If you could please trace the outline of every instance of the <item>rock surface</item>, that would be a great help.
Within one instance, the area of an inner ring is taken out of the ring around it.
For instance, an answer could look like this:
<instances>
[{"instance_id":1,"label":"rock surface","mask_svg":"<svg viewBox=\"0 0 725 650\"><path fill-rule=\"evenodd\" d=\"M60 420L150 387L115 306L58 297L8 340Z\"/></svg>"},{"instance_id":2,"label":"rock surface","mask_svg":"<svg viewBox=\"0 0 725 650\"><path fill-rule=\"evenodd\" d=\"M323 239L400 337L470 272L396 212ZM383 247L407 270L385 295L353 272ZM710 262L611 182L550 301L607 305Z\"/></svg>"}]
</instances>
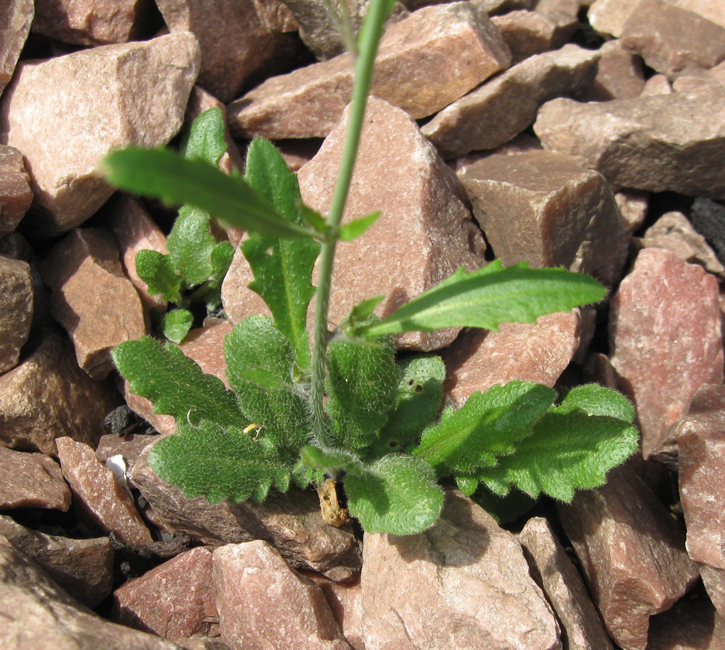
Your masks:
<instances>
[{"instance_id":1,"label":"rock surface","mask_svg":"<svg viewBox=\"0 0 725 650\"><path fill-rule=\"evenodd\" d=\"M71 492L62 475L60 467L52 458L41 453L30 453L12 450L0 446L0 475L4 476L0 488L0 511L18 508L46 508L67 511L71 503Z\"/></svg>"},{"instance_id":2,"label":"rock surface","mask_svg":"<svg viewBox=\"0 0 725 650\"><path fill-rule=\"evenodd\" d=\"M645 83L644 73L641 58L623 48L621 39L615 39L604 43L600 50L597 74L590 86L577 96L579 100L586 101L608 101L614 99L626 99L638 97L644 89Z\"/></svg>"},{"instance_id":3,"label":"rock surface","mask_svg":"<svg viewBox=\"0 0 725 650\"><path fill-rule=\"evenodd\" d=\"M576 21L563 21L537 11L517 10L498 16L493 16L491 20L501 33L512 54L512 65L516 64L533 55L560 48L566 43L576 27Z\"/></svg>"},{"instance_id":4,"label":"rock surface","mask_svg":"<svg viewBox=\"0 0 725 650\"><path fill-rule=\"evenodd\" d=\"M0 8L0 96L13 74L17 62L30 30L34 15L34 0L7 0Z\"/></svg>"},{"instance_id":5,"label":"rock surface","mask_svg":"<svg viewBox=\"0 0 725 650\"><path fill-rule=\"evenodd\" d=\"M21 348L29 339L33 316L33 282L30 265L24 261L14 259L0 255L0 374L5 372L15 367L20 359Z\"/></svg>"},{"instance_id":6,"label":"rock surface","mask_svg":"<svg viewBox=\"0 0 725 650\"><path fill-rule=\"evenodd\" d=\"M15 148L0 144L0 237L14 231L32 203L33 195L29 184L30 178L26 170L22 154Z\"/></svg>"}]
</instances>

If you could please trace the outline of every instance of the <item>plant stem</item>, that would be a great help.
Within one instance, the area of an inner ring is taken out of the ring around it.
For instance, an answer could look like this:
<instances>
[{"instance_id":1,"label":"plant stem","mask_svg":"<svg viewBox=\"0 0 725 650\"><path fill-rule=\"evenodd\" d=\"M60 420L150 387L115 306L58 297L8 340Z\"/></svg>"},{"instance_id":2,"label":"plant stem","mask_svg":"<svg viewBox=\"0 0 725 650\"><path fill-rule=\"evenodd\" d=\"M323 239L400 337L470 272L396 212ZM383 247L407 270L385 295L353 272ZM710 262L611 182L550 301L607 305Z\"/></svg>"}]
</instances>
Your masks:
<instances>
[{"instance_id":1,"label":"plant stem","mask_svg":"<svg viewBox=\"0 0 725 650\"><path fill-rule=\"evenodd\" d=\"M346 204L362 130L367 98L371 85L375 58L384 23L389 13L391 2L387 0L372 0L359 37L359 55L355 64L353 89L346 136L337 182L326 224L330 233L330 241L322 244L316 298L310 404L313 429L313 442L324 447L331 447L324 411L324 394L325 374L329 333L327 326L330 292L334 258L339 228Z\"/></svg>"}]
</instances>

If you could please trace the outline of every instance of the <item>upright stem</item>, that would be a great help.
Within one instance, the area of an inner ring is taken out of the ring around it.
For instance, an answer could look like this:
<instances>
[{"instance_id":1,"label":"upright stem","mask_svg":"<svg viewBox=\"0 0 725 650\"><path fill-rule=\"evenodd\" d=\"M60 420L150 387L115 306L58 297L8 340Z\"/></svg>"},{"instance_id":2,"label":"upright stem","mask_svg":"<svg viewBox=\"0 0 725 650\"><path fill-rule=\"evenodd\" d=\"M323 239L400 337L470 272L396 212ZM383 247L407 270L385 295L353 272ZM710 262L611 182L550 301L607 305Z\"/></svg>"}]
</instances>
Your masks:
<instances>
[{"instance_id":1,"label":"upright stem","mask_svg":"<svg viewBox=\"0 0 725 650\"><path fill-rule=\"evenodd\" d=\"M353 91L346 136L339 173L329 213L326 222L330 236L329 241L322 244L317 284L310 400L314 442L321 446L330 446L331 442L326 425L324 409L324 384L329 333L327 326L330 292L334 258L339 228L347 200L362 130L367 98L371 84L376 53L384 22L387 17L391 4L389 0L373 0L360 33L359 44L359 55L355 66Z\"/></svg>"}]
</instances>

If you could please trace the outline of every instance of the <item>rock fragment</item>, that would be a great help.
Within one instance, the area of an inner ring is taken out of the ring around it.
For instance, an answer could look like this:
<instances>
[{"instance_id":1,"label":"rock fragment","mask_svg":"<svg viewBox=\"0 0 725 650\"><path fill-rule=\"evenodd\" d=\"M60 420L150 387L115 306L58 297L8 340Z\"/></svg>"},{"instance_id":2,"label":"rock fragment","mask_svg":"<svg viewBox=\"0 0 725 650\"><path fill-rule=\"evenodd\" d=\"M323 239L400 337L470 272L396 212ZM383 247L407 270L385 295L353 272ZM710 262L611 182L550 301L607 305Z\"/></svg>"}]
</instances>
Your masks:
<instances>
[{"instance_id":1,"label":"rock fragment","mask_svg":"<svg viewBox=\"0 0 725 650\"><path fill-rule=\"evenodd\" d=\"M642 437L642 449L645 459L658 447L660 439L668 427L682 416L696 390L705 383L723 383L723 347L717 280L698 265L688 264L669 251L662 249L644 249L638 256L632 272L625 277L611 303L610 320L611 361L618 375L619 388L635 403Z\"/></svg>"},{"instance_id":2,"label":"rock fragment","mask_svg":"<svg viewBox=\"0 0 725 650\"><path fill-rule=\"evenodd\" d=\"M119 539L129 544L139 546L152 542L151 534L140 516L130 495L125 491L111 471L102 465L97 459L92 448L83 443L75 441L68 437L56 439L59 457L64 476L70 485L74 496L84 515L107 532L111 532Z\"/></svg>"},{"instance_id":3,"label":"rock fragment","mask_svg":"<svg viewBox=\"0 0 725 650\"><path fill-rule=\"evenodd\" d=\"M224 355L224 341L226 337L233 329L231 324L227 321L219 321L206 324L202 327L191 330L180 346L185 355L197 362L204 373L214 375L220 379L228 386L226 379L226 363Z\"/></svg>"},{"instance_id":4,"label":"rock fragment","mask_svg":"<svg viewBox=\"0 0 725 650\"><path fill-rule=\"evenodd\" d=\"M0 96L12 76L17 62L31 28L35 11L34 0L7 0L0 8Z\"/></svg>"},{"instance_id":5,"label":"rock fragment","mask_svg":"<svg viewBox=\"0 0 725 650\"><path fill-rule=\"evenodd\" d=\"M365 650L362 628L362 594L359 577L354 583L336 583L317 574L310 573L308 576L320 587L335 618L347 642L356 650Z\"/></svg>"},{"instance_id":6,"label":"rock fragment","mask_svg":"<svg viewBox=\"0 0 725 650\"><path fill-rule=\"evenodd\" d=\"M138 293L126 276L119 261L119 253L113 236L107 231L95 228L75 229L56 245L41 266L44 281L52 290L51 313L66 330L74 344L79 366L95 379L104 379L114 368L110 350L122 342L141 338L147 331L142 304Z\"/></svg>"},{"instance_id":7,"label":"rock fragment","mask_svg":"<svg viewBox=\"0 0 725 650\"><path fill-rule=\"evenodd\" d=\"M28 340L33 319L33 282L30 265L25 262L0 255L0 374L5 372L15 367L19 361L21 349Z\"/></svg>"},{"instance_id":8,"label":"rock fragment","mask_svg":"<svg viewBox=\"0 0 725 650\"><path fill-rule=\"evenodd\" d=\"M713 248L720 262L725 264L725 224L725 206L710 200L702 198L697 198L693 204L691 214L691 222L693 226L699 233L705 237L708 242Z\"/></svg>"},{"instance_id":9,"label":"rock fragment","mask_svg":"<svg viewBox=\"0 0 725 650\"><path fill-rule=\"evenodd\" d=\"M718 650L725 646L725 618L713 609L712 605L704 598L691 597L682 599L669 610L651 618L648 650Z\"/></svg>"},{"instance_id":10,"label":"rock fragment","mask_svg":"<svg viewBox=\"0 0 725 650\"><path fill-rule=\"evenodd\" d=\"M608 101L614 99L627 99L640 96L645 86L644 73L641 58L625 49L622 45L620 39L616 39L604 43L599 50L600 55L597 74L591 85L577 96L580 101Z\"/></svg>"},{"instance_id":11,"label":"rock fragment","mask_svg":"<svg viewBox=\"0 0 725 650\"><path fill-rule=\"evenodd\" d=\"M646 218L649 205L649 193L644 191L636 190L622 189L614 194L620 213L629 232L633 232L639 229L643 224Z\"/></svg>"},{"instance_id":12,"label":"rock fragment","mask_svg":"<svg viewBox=\"0 0 725 650\"><path fill-rule=\"evenodd\" d=\"M668 3L685 10L693 12L712 22L725 28L725 6L718 0L667 0Z\"/></svg>"},{"instance_id":13,"label":"rock fragment","mask_svg":"<svg viewBox=\"0 0 725 650\"><path fill-rule=\"evenodd\" d=\"M32 203L33 195L29 184L30 178L25 168L25 164L21 152L14 148L4 145L0 145L0 238L14 231Z\"/></svg>"},{"instance_id":14,"label":"rock fragment","mask_svg":"<svg viewBox=\"0 0 725 650\"><path fill-rule=\"evenodd\" d=\"M637 1L633 2L630 0L594 0L589 9L587 16L589 22L596 31L602 34L608 34L617 38L621 36L625 23L637 6Z\"/></svg>"},{"instance_id":15,"label":"rock fragment","mask_svg":"<svg viewBox=\"0 0 725 650\"><path fill-rule=\"evenodd\" d=\"M715 607L720 617L725 621L725 570L714 568L707 565L700 565L699 570L702 580L708 595L712 603ZM725 636L725 623L721 627L724 638Z\"/></svg>"},{"instance_id":16,"label":"rock fragment","mask_svg":"<svg viewBox=\"0 0 725 650\"><path fill-rule=\"evenodd\" d=\"M422 9L389 28L381 41L371 93L406 111L415 120L440 110L510 64L510 53L499 32L485 15L480 15L470 3L456 2ZM268 80L228 106L230 126L235 136L244 138L260 135L271 139L325 137L336 127L351 96L352 80L352 65L348 53Z\"/></svg>"},{"instance_id":17,"label":"rock fragment","mask_svg":"<svg viewBox=\"0 0 725 650\"><path fill-rule=\"evenodd\" d=\"M539 106L556 97L573 94L589 85L595 76L599 54L569 43L559 50L532 56L479 87L441 111L421 129L423 134L435 144L444 159L454 158L475 150L493 149L507 142L534 122Z\"/></svg>"},{"instance_id":18,"label":"rock fragment","mask_svg":"<svg viewBox=\"0 0 725 650\"><path fill-rule=\"evenodd\" d=\"M672 93L673 91L672 85L665 75L657 74L651 77L647 80L643 89L639 97L643 97L655 95L667 95Z\"/></svg>"},{"instance_id":19,"label":"rock fragment","mask_svg":"<svg viewBox=\"0 0 725 650\"><path fill-rule=\"evenodd\" d=\"M512 54L512 66L533 55L560 48L566 43L576 28L577 24L576 20L563 21L556 16L551 16L537 11L517 10L498 16L492 16L491 21L500 31Z\"/></svg>"},{"instance_id":20,"label":"rock fragment","mask_svg":"<svg viewBox=\"0 0 725 650\"><path fill-rule=\"evenodd\" d=\"M0 109L0 142L16 147L25 155L36 203L25 219L36 235L55 235L69 230L87 220L115 191L98 172L100 159L114 149L134 145L150 147L166 144L180 130L188 97L198 72L199 49L193 34L181 33L159 37L148 41L98 47L38 62L24 62L19 66L12 84L6 89Z\"/></svg>"},{"instance_id":21,"label":"rock fragment","mask_svg":"<svg viewBox=\"0 0 725 650\"><path fill-rule=\"evenodd\" d=\"M59 466L54 460L45 454L16 451L0 446L0 474L4 478L0 486L0 511L18 508L43 508L67 511L71 504L71 492L63 477Z\"/></svg>"}]
</instances>

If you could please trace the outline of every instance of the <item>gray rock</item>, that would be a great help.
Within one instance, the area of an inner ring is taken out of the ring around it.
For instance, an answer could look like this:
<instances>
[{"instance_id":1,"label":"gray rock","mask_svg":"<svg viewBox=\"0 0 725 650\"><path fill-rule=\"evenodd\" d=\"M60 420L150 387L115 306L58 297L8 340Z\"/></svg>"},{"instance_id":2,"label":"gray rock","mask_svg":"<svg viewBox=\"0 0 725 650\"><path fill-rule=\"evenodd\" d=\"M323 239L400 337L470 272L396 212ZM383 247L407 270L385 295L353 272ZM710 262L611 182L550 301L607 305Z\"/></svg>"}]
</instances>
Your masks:
<instances>
[{"instance_id":1,"label":"gray rock","mask_svg":"<svg viewBox=\"0 0 725 650\"><path fill-rule=\"evenodd\" d=\"M0 473L4 477L0 487L0 511L18 508L46 508L67 511L71 504L71 495L69 487L63 479L60 467L53 459L43 453L30 453L13 450L0 446Z\"/></svg>"},{"instance_id":2,"label":"gray rock","mask_svg":"<svg viewBox=\"0 0 725 650\"><path fill-rule=\"evenodd\" d=\"M5 372L15 367L19 361L21 349L28 340L33 319L34 296L33 291L33 282L30 265L25 261L14 259L0 255L0 374Z\"/></svg>"},{"instance_id":3,"label":"gray rock","mask_svg":"<svg viewBox=\"0 0 725 650\"><path fill-rule=\"evenodd\" d=\"M0 96L11 78L22 49L29 34L35 11L34 0L8 0L0 6Z\"/></svg>"},{"instance_id":4,"label":"gray rock","mask_svg":"<svg viewBox=\"0 0 725 650\"><path fill-rule=\"evenodd\" d=\"M33 196L29 183L30 181L21 152L12 147L0 145L0 238L9 233L13 232L31 205Z\"/></svg>"}]
</instances>

